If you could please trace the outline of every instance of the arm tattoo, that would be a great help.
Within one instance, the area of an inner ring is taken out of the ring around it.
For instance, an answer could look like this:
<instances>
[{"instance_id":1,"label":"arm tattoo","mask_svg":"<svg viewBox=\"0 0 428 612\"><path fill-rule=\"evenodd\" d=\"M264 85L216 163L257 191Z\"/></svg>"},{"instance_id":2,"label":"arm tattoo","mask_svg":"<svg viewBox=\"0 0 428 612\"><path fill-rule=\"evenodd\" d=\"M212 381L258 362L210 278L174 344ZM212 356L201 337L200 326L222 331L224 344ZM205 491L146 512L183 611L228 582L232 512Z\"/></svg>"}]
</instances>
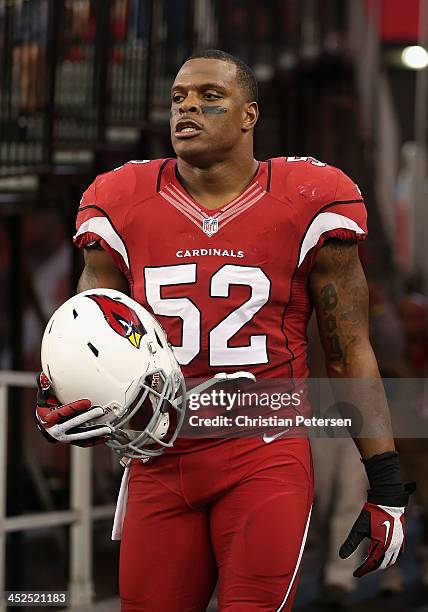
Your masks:
<instances>
[{"instance_id":1,"label":"arm tattoo","mask_svg":"<svg viewBox=\"0 0 428 612\"><path fill-rule=\"evenodd\" d=\"M323 315L329 354L330 358L335 361L341 361L343 358L343 351L341 345L340 339L337 333L337 321L335 316L332 311L336 308L338 301L337 291L335 287L331 282L321 289L321 294L323 309Z\"/></svg>"},{"instance_id":2,"label":"arm tattoo","mask_svg":"<svg viewBox=\"0 0 428 612\"><path fill-rule=\"evenodd\" d=\"M335 241L328 241L318 254L311 281L314 299L317 309L320 328L324 337L324 344L327 356L330 362L344 364L347 360L348 349L357 342L358 338L362 337L366 334L367 316L367 286L358 257L356 247L351 244Z\"/></svg>"}]
</instances>

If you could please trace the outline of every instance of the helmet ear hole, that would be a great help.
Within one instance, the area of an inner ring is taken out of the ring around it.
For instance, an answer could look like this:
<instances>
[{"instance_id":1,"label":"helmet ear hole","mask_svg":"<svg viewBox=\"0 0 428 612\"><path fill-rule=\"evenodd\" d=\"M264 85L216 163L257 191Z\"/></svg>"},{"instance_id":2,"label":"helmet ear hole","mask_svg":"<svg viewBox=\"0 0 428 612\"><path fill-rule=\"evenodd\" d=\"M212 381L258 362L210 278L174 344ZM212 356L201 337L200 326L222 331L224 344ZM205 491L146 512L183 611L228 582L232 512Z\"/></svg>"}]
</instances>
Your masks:
<instances>
[{"instance_id":1,"label":"helmet ear hole","mask_svg":"<svg viewBox=\"0 0 428 612\"><path fill-rule=\"evenodd\" d=\"M100 356L99 355L99 350L90 342L88 342L87 345L92 352L95 356L96 357Z\"/></svg>"},{"instance_id":2,"label":"helmet ear hole","mask_svg":"<svg viewBox=\"0 0 428 612\"><path fill-rule=\"evenodd\" d=\"M164 348L164 346L156 330L157 329L154 329L154 333L157 341L158 343L161 348Z\"/></svg>"}]
</instances>

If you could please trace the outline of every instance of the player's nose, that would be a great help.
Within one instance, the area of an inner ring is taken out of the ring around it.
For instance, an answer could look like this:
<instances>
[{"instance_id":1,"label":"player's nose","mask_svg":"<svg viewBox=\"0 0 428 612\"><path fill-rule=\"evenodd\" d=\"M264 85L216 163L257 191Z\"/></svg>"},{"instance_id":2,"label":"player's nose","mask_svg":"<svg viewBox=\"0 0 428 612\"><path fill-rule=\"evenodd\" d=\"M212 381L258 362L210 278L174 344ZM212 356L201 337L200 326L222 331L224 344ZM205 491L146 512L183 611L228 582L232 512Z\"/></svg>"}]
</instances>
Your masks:
<instances>
[{"instance_id":1,"label":"player's nose","mask_svg":"<svg viewBox=\"0 0 428 612\"><path fill-rule=\"evenodd\" d=\"M179 109L181 114L192 113L199 113L201 108L199 98L195 96L189 95L181 102Z\"/></svg>"}]
</instances>

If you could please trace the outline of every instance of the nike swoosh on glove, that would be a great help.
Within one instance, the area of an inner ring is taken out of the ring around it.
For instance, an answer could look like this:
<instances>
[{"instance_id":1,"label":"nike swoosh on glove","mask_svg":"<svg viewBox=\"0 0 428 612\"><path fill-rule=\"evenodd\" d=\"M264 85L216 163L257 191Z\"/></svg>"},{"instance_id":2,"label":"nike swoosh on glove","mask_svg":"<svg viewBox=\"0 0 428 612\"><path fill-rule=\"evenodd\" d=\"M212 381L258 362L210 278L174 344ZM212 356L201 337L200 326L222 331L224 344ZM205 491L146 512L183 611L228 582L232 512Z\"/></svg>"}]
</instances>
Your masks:
<instances>
[{"instance_id":1,"label":"nike swoosh on glove","mask_svg":"<svg viewBox=\"0 0 428 612\"><path fill-rule=\"evenodd\" d=\"M404 515L405 507L394 507L377 505L370 503L366 503L352 528L348 537L339 550L339 554L342 559L348 558L358 547L365 537L371 540L366 559L352 574L356 577L360 577L378 569L383 569L395 563L398 557L403 552L405 530Z\"/></svg>"},{"instance_id":2,"label":"nike swoosh on glove","mask_svg":"<svg viewBox=\"0 0 428 612\"><path fill-rule=\"evenodd\" d=\"M366 558L353 574L356 578L379 569L383 569L395 563L403 551L405 535L405 509L408 504L410 495L416 488L415 483L402 484L400 477L400 467L398 453L394 451L389 451L362 461L365 467L370 486L367 499L360 514L354 524L346 540L339 550L339 556L343 559L348 558L366 537L371 540Z\"/></svg>"},{"instance_id":3,"label":"nike swoosh on glove","mask_svg":"<svg viewBox=\"0 0 428 612\"><path fill-rule=\"evenodd\" d=\"M103 408L98 406L92 407L90 400L86 399L78 400L68 404L61 405L58 399L52 393L50 380L45 373L41 372L37 377L38 392L35 416L37 428L48 441L52 443L58 442L69 443L79 446L86 447L106 442L110 439L112 431L108 425L84 425L89 421L103 416L105 412Z\"/></svg>"}]
</instances>

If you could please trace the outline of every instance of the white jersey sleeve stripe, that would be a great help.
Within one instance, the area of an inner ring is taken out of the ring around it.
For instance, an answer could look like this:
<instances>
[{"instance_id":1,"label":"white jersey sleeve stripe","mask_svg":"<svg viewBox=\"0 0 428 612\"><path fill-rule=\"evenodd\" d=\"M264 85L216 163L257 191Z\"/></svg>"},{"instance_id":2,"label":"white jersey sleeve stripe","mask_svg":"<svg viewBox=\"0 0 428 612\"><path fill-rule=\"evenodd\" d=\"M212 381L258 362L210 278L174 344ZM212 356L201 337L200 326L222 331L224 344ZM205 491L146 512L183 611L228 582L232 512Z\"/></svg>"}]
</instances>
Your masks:
<instances>
[{"instance_id":1,"label":"white jersey sleeve stripe","mask_svg":"<svg viewBox=\"0 0 428 612\"><path fill-rule=\"evenodd\" d=\"M301 265L309 251L317 244L319 239L323 233L336 229L347 229L353 231L358 234L365 234L365 231L354 221L340 214L329 212L324 213L320 213L311 223L307 231L300 249L299 260L298 266Z\"/></svg>"},{"instance_id":2,"label":"white jersey sleeve stripe","mask_svg":"<svg viewBox=\"0 0 428 612\"><path fill-rule=\"evenodd\" d=\"M100 216L91 218L81 224L73 239L75 239L87 232L96 234L101 238L114 250L120 254L128 269L130 268L128 256L124 242L115 230L108 219Z\"/></svg>"}]
</instances>

